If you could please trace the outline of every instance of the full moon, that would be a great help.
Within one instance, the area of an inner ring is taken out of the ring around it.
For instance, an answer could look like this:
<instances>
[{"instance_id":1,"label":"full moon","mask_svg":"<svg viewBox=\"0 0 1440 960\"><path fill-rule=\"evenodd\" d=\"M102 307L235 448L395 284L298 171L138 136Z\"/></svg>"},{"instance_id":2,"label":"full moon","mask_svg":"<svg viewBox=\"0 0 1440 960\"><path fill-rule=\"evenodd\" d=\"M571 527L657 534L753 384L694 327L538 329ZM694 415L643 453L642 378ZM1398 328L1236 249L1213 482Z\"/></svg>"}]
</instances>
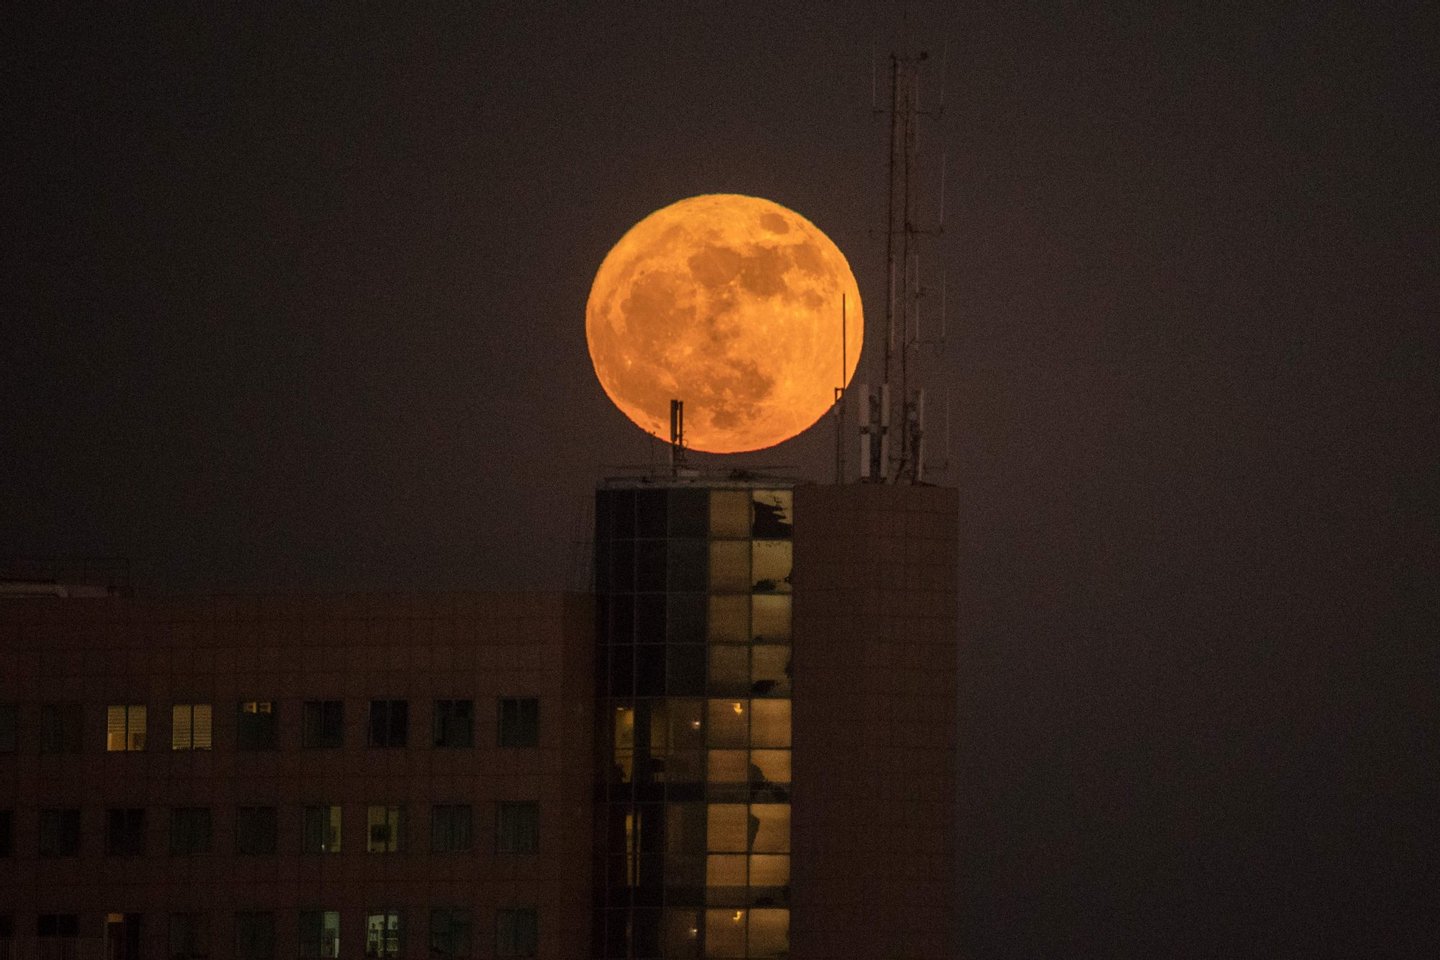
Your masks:
<instances>
[{"instance_id":1,"label":"full moon","mask_svg":"<svg viewBox=\"0 0 1440 960\"><path fill-rule=\"evenodd\" d=\"M863 340L863 319L857 284L843 254L825 234L798 213L763 198L716 193L685 199L651 213L628 231L601 262L585 308L590 355L602 388L619 409L642 429L668 440L670 400L684 401L686 447L716 453L752 451L780 443L811 427L834 404L835 388L848 384L857 366ZM842 296L846 344L842 346Z\"/></svg>"}]
</instances>

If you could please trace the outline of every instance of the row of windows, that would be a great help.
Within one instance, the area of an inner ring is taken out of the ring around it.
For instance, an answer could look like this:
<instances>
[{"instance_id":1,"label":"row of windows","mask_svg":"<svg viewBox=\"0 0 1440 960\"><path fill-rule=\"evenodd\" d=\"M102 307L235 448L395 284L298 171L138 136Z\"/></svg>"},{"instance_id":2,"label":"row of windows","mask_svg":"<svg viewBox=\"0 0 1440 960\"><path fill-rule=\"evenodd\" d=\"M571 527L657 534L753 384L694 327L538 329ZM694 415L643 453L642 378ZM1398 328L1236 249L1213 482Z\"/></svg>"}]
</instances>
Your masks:
<instances>
[{"instance_id":1,"label":"row of windows","mask_svg":"<svg viewBox=\"0 0 1440 960\"><path fill-rule=\"evenodd\" d=\"M495 852L502 854L536 854L539 843L539 805L531 800L495 804ZM428 850L439 853L468 852L474 848L473 807L469 804L431 804L430 809ZM81 810L77 808L42 808L39 812L35 846L40 857L74 857L81 853ZM174 807L169 810L169 853L174 856L192 856L213 852L213 816L209 807ZM260 855L277 853L279 812L276 806L247 806L235 808L235 853ZM412 848L406 807L399 805L372 805L367 808L364 841L367 853L397 853ZM340 853L344 839L341 805L310 805L300 809L301 853ZM110 808L105 811L105 854L109 856L142 856L146 850L146 810L142 808ZM14 810L0 810L0 857L12 856L15 848Z\"/></svg>"},{"instance_id":2,"label":"row of windows","mask_svg":"<svg viewBox=\"0 0 1440 960\"><path fill-rule=\"evenodd\" d=\"M728 489L676 488L668 490L605 490L597 498L596 539L601 542L613 540L679 538L744 539L784 539L792 536L793 491L788 489Z\"/></svg>"},{"instance_id":3,"label":"row of windows","mask_svg":"<svg viewBox=\"0 0 1440 960\"><path fill-rule=\"evenodd\" d=\"M299 911L297 919L298 942L295 955L315 960L357 955L347 948L340 911L319 909ZM436 906L429 909L427 947L431 958L466 958L474 951L472 910L457 906ZM495 912L495 958L532 958L537 954L539 925L537 911L531 907L511 907ZM241 911L233 914L234 956L239 960L272 960L291 951L276 949L276 913L269 911ZM395 908L380 908L364 913L364 957L396 958L405 954L410 911ZM168 956L173 960L206 960L212 953L211 915L195 912L168 914ZM43 955L73 956L80 937L81 924L78 913L39 914L34 928ZM135 913L107 913L104 934L107 957L136 956L146 918ZM10 957L15 931L12 917L0 913L0 956Z\"/></svg>"},{"instance_id":4,"label":"row of windows","mask_svg":"<svg viewBox=\"0 0 1440 960\"><path fill-rule=\"evenodd\" d=\"M78 753L82 750L83 706L74 702L40 704L37 745L42 753ZM278 747L280 715L278 700L250 700L236 705L235 745L241 750L272 750ZM430 745L442 748L474 747L475 701L470 699L433 700ZM301 740L303 748L337 748L344 745L345 705L342 700L308 700L301 703ZM178 703L171 706L170 748L175 751L210 750L215 739L212 703ZM499 747L535 747L539 738L539 700L532 697L506 697L497 701ZM409 701L401 699L371 700L368 707L367 745L391 748L411 746ZM105 749L110 752L142 751L148 748L149 711L146 704L107 705ZM18 738L17 707L13 704L0 704L0 753L16 751Z\"/></svg>"}]
</instances>

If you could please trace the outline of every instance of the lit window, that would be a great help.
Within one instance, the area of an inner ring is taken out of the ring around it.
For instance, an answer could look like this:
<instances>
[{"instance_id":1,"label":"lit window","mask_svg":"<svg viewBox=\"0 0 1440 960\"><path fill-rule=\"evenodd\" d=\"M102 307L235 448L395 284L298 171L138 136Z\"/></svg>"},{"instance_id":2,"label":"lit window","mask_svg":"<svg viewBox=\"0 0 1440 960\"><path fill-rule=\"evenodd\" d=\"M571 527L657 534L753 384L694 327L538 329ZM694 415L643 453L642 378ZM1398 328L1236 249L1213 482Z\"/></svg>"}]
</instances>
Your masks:
<instances>
[{"instance_id":1,"label":"lit window","mask_svg":"<svg viewBox=\"0 0 1440 960\"><path fill-rule=\"evenodd\" d=\"M212 745L212 709L210 703L200 704L176 704L172 706L172 750L210 750Z\"/></svg>"},{"instance_id":2,"label":"lit window","mask_svg":"<svg viewBox=\"0 0 1440 960\"><path fill-rule=\"evenodd\" d=\"M402 931L401 914L399 910L390 909L371 912L367 914L366 925L366 944L365 953L366 957L385 958L395 958L401 956L402 946Z\"/></svg>"},{"instance_id":3,"label":"lit window","mask_svg":"<svg viewBox=\"0 0 1440 960\"><path fill-rule=\"evenodd\" d=\"M242 701L239 705L237 720L237 748L243 750L272 750L277 748L277 715L276 706L273 701L260 701Z\"/></svg>"},{"instance_id":4,"label":"lit window","mask_svg":"<svg viewBox=\"0 0 1440 960\"><path fill-rule=\"evenodd\" d=\"M208 918L205 913L171 913L170 918L169 943L169 960L206 960L210 955Z\"/></svg>"},{"instance_id":5,"label":"lit window","mask_svg":"<svg viewBox=\"0 0 1440 960\"><path fill-rule=\"evenodd\" d=\"M537 956L538 944L538 921L536 909L531 908L511 908L498 911L496 927L496 958L530 958Z\"/></svg>"},{"instance_id":6,"label":"lit window","mask_svg":"<svg viewBox=\"0 0 1440 960\"><path fill-rule=\"evenodd\" d=\"M106 855L126 857L139 856L144 854L145 821L143 808L112 808L107 811Z\"/></svg>"},{"instance_id":7,"label":"lit window","mask_svg":"<svg viewBox=\"0 0 1440 960\"><path fill-rule=\"evenodd\" d=\"M747 541L711 540L709 551L709 588L712 593L749 593L751 588L750 562L751 547Z\"/></svg>"},{"instance_id":8,"label":"lit window","mask_svg":"<svg viewBox=\"0 0 1440 960\"><path fill-rule=\"evenodd\" d=\"M269 855L276 853L277 837L277 812L274 806L243 806L236 809L236 853L244 855Z\"/></svg>"},{"instance_id":9,"label":"lit window","mask_svg":"<svg viewBox=\"0 0 1440 960\"><path fill-rule=\"evenodd\" d=\"M733 909L710 909L705 911L705 943L706 955L710 957L746 957L746 911Z\"/></svg>"},{"instance_id":10,"label":"lit window","mask_svg":"<svg viewBox=\"0 0 1440 960\"><path fill-rule=\"evenodd\" d=\"M299 913L299 956L308 960L339 957L339 911L307 910Z\"/></svg>"},{"instance_id":11,"label":"lit window","mask_svg":"<svg viewBox=\"0 0 1440 960\"><path fill-rule=\"evenodd\" d=\"M500 854L532 854L538 851L538 805L533 802L501 802L497 808L496 850Z\"/></svg>"},{"instance_id":12,"label":"lit window","mask_svg":"<svg viewBox=\"0 0 1440 960\"><path fill-rule=\"evenodd\" d=\"M190 856L209 852L211 843L211 812L208 808L194 807L183 807L171 809L170 838L170 854L177 856Z\"/></svg>"},{"instance_id":13,"label":"lit window","mask_svg":"<svg viewBox=\"0 0 1440 960\"><path fill-rule=\"evenodd\" d=\"M371 700L370 705L369 745L373 747L402 747L406 745L408 730L408 702L404 700Z\"/></svg>"},{"instance_id":14,"label":"lit window","mask_svg":"<svg viewBox=\"0 0 1440 960\"><path fill-rule=\"evenodd\" d=\"M302 848L304 853L339 853L341 849L341 807L336 805L305 806L303 818Z\"/></svg>"},{"instance_id":15,"label":"lit window","mask_svg":"<svg viewBox=\"0 0 1440 960\"><path fill-rule=\"evenodd\" d=\"M504 747L533 747L538 745L539 701L535 698L502 698L500 702L499 719L499 746Z\"/></svg>"},{"instance_id":16,"label":"lit window","mask_svg":"<svg viewBox=\"0 0 1440 960\"><path fill-rule=\"evenodd\" d=\"M792 542L788 540L755 540L752 545L752 588L756 594L787 594L791 592Z\"/></svg>"},{"instance_id":17,"label":"lit window","mask_svg":"<svg viewBox=\"0 0 1440 960\"><path fill-rule=\"evenodd\" d=\"M466 804L432 806L431 831L431 852L464 852L472 849L472 807Z\"/></svg>"},{"instance_id":18,"label":"lit window","mask_svg":"<svg viewBox=\"0 0 1440 960\"><path fill-rule=\"evenodd\" d=\"M403 806L371 806L367 809L367 853L394 853L403 849L405 813Z\"/></svg>"},{"instance_id":19,"label":"lit window","mask_svg":"<svg viewBox=\"0 0 1440 960\"><path fill-rule=\"evenodd\" d=\"M748 956L752 958L781 958L790 956L789 929L789 909L757 908L748 911Z\"/></svg>"},{"instance_id":20,"label":"lit window","mask_svg":"<svg viewBox=\"0 0 1440 960\"><path fill-rule=\"evenodd\" d=\"M473 746L473 730L474 708L473 700L438 700L434 701L433 724L433 746L445 748L468 748Z\"/></svg>"},{"instance_id":21,"label":"lit window","mask_svg":"<svg viewBox=\"0 0 1440 960\"><path fill-rule=\"evenodd\" d=\"M248 911L235 913L235 955L238 960L273 960L275 954L274 913L266 911Z\"/></svg>"},{"instance_id":22,"label":"lit window","mask_svg":"<svg viewBox=\"0 0 1440 960\"><path fill-rule=\"evenodd\" d=\"M107 752L144 751L146 742L146 705L109 705L107 709Z\"/></svg>"},{"instance_id":23,"label":"lit window","mask_svg":"<svg viewBox=\"0 0 1440 960\"><path fill-rule=\"evenodd\" d=\"M304 702L302 713L302 746L308 748L337 748L343 745L343 702L338 700L313 700Z\"/></svg>"},{"instance_id":24,"label":"lit window","mask_svg":"<svg viewBox=\"0 0 1440 960\"><path fill-rule=\"evenodd\" d=\"M436 960L457 960L471 956L471 921L469 909L460 907L435 907L430 912L430 939L429 948L430 956Z\"/></svg>"}]
</instances>

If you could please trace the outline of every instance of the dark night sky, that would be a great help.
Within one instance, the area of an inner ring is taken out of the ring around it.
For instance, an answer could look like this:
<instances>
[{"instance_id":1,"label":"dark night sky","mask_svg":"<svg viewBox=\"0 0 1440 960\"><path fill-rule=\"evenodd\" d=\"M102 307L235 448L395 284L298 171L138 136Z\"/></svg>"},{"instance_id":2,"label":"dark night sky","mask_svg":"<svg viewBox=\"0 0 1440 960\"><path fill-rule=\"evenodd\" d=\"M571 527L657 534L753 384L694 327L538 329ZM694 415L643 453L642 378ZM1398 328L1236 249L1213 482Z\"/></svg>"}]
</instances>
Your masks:
<instances>
[{"instance_id":1,"label":"dark night sky","mask_svg":"<svg viewBox=\"0 0 1440 960\"><path fill-rule=\"evenodd\" d=\"M947 114L924 134L931 174L948 146L947 230L924 264L949 281L949 338L930 381L951 406L949 482L961 489L961 938L965 956L1431 956L1440 937L1437 750L1437 459L1436 144L1440 96L1423 5L1200 5L1186 13L1122 4L911 8L923 44L950 40ZM582 308L598 261L627 227L656 207L699 192L744 192L772 198L810 217L848 253L875 323L883 296L884 123L870 114L871 50L888 51L898 14L874 4L599 4L589 11L404 13L143 9L7 23L3 76L4 245L0 369L0 554L130 556L144 590L561 586L574 583L586 502L597 476L650 459L650 443L606 401L588 366ZM830 480L833 433L829 425L748 460Z\"/></svg>"}]
</instances>

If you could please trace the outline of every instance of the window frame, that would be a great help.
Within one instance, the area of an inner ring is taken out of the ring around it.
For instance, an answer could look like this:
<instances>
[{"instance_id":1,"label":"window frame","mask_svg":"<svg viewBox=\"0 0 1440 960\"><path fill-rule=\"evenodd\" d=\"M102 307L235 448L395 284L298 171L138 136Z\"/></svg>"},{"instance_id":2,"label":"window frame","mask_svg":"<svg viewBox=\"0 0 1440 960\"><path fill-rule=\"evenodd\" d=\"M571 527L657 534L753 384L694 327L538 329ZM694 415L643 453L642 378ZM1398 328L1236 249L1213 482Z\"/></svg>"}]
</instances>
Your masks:
<instances>
[{"instance_id":1,"label":"window frame","mask_svg":"<svg viewBox=\"0 0 1440 960\"><path fill-rule=\"evenodd\" d=\"M371 699L369 703L369 711L367 727L367 745L372 748L405 748L408 744L408 699Z\"/></svg>"},{"instance_id":2,"label":"window frame","mask_svg":"<svg viewBox=\"0 0 1440 960\"><path fill-rule=\"evenodd\" d=\"M303 701L301 730L302 736L301 743L302 749L339 749L344 747L344 699L312 699Z\"/></svg>"},{"instance_id":3,"label":"window frame","mask_svg":"<svg viewBox=\"0 0 1440 960\"><path fill-rule=\"evenodd\" d=\"M213 704L205 702L172 703L171 716L171 750L176 752L191 751L210 751L213 747ZM204 709L204 723L206 733L204 745L197 745L196 731L200 724L198 717L200 707ZM183 737L181 723L182 717L185 723Z\"/></svg>"},{"instance_id":4,"label":"window frame","mask_svg":"<svg viewBox=\"0 0 1440 960\"><path fill-rule=\"evenodd\" d=\"M524 749L538 747L540 738L540 698L536 696L508 696L499 698L498 707L497 739L499 748Z\"/></svg>"},{"instance_id":5,"label":"window frame","mask_svg":"<svg viewBox=\"0 0 1440 960\"><path fill-rule=\"evenodd\" d=\"M143 752L148 746L147 728L148 724L148 710L146 704L122 703L124 704L108 704L106 710L106 752ZM120 746L115 746L116 710L121 711L120 717Z\"/></svg>"}]
</instances>

